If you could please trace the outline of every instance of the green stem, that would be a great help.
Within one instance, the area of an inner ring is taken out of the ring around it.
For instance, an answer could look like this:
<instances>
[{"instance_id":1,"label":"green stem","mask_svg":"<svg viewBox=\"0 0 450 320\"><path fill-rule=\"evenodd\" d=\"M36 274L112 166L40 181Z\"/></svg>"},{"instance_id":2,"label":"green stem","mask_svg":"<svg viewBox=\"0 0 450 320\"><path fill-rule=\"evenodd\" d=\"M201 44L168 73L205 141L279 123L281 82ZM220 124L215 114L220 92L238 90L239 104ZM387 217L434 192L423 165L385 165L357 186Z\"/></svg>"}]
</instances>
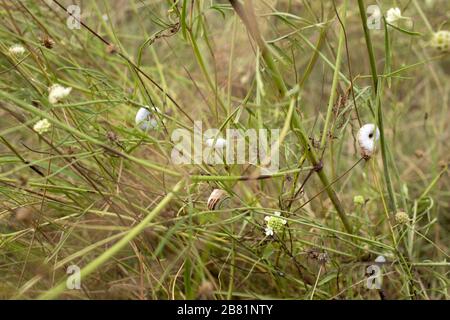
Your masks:
<instances>
[{"instance_id":1,"label":"green stem","mask_svg":"<svg viewBox=\"0 0 450 320\"><path fill-rule=\"evenodd\" d=\"M343 48L345 40L345 28L346 22L347 4L348 0L345 0L343 5L342 12L342 19L341 17L342 27L339 36L339 40L335 66L330 95L324 127L320 147L324 148L328 134L328 128L331 121L331 117L336 94L337 85L339 80L340 67L342 58Z\"/></svg>"},{"instance_id":2,"label":"green stem","mask_svg":"<svg viewBox=\"0 0 450 320\"><path fill-rule=\"evenodd\" d=\"M374 93L377 92L378 80L376 65L373 47L372 44L369 30L367 24L366 8L363 0L358 0L358 3L361 19L363 26L365 38L366 43L369 55L370 64L373 84L374 90L375 88Z\"/></svg>"},{"instance_id":3,"label":"green stem","mask_svg":"<svg viewBox=\"0 0 450 320\"><path fill-rule=\"evenodd\" d=\"M375 100L377 108L377 119L378 127L380 131L380 142L382 154L382 158L385 178L389 196L390 200L390 211L395 212L397 207L392 181L390 177L388 160L387 159L387 147L384 132L383 119L381 107L381 90L379 90L379 81L377 73L374 51L371 39L369 30L367 24L367 19L365 10L365 6L363 0L358 0L358 4L362 23L364 31L365 39L369 56L372 77L373 87L374 89L372 95Z\"/></svg>"},{"instance_id":4,"label":"green stem","mask_svg":"<svg viewBox=\"0 0 450 320\"><path fill-rule=\"evenodd\" d=\"M96 270L128 244L147 227L150 222L159 214L159 212L165 208L173 198L178 191L183 187L184 180L177 183L171 192L167 194L155 208L138 224L134 227L120 240L98 257L92 261L81 270L80 275L81 279L83 279ZM66 288L66 281L63 281L37 298L41 299L56 299Z\"/></svg>"},{"instance_id":5,"label":"green stem","mask_svg":"<svg viewBox=\"0 0 450 320\"><path fill-rule=\"evenodd\" d=\"M322 168L322 164L310 144L300 116L297 111L294 111L292 119L292 125L299 139L308 159L316 170L321 181L325 188L326 192L333 204L346 230L350 234L354 233L346 216L345 211L339 199L326 174ZM259 32L256 22L256 18L252 10L250 0L246 2L247 8L251 10L245 10L239 1L235 0L230 0L230 2L237 14L238 14L249 31L251 35L260 48L263 59L279 92L282 97L286 97L288 93L287 88L269 49ZM290 98L296 100L297 96L294 95Z\"/></svg>"}]
</instances>

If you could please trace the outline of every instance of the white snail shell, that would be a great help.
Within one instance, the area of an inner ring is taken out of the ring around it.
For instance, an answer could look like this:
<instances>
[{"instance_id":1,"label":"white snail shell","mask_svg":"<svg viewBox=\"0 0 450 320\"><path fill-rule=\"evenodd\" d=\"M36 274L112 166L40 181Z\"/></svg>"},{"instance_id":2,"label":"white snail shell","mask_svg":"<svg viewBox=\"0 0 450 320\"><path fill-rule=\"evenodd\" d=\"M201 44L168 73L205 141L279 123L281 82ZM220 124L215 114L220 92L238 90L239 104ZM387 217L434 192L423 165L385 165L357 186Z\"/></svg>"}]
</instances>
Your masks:
<instances>
[{"instance_id":1,"label":"white snail shell","mask_svg":"<svg viewBox=\"0 0 450 320\"><path fill-rule=\"evenodd\" d=\"M225 191L221 189L214 189L210 195L207 202L207 206L209 210L214 210L218 203L227 195L226 191Z\"/></svg>"},{"instance_id":2,"label":"white snail shell","mask_svg":"<svg viewBox=\"0 0 450 320\"><path fill-rule=\"evenodd\" d=\"M361 149L362 155L365 157L369 157L373 154L375 146L375 142L379 139L380 135L379 129L373 124L364 124L366 125L362 126L358 132L358 137L357 135L359 145Z\"/></svg>"},{"instance_id":3,"label":"white snail shell","mask_svg":"<svg viewBox=\"0 0 450 320\"><path fill-rule=\"evenodd\" d=\"M156 119L153 115L155 113L160 113L160 112L159 108L155 107L149 108L151 107L147 106L139 109L137 113L136 112L135 121L136 124L141 130L145 131L156 128L158 125L158 123Z\"/></svg>"}]
</instances>

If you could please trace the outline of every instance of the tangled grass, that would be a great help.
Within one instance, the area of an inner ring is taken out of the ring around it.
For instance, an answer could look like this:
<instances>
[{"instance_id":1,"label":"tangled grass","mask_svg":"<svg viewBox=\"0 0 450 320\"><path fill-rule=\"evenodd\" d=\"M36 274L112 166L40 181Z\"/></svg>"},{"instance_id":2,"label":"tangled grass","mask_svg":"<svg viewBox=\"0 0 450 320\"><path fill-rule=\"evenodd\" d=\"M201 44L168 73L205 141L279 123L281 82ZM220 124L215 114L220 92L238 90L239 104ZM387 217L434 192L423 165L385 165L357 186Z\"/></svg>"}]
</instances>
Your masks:
<instances>
[{"instance_id":1,"label":"tangled grass","mask_svg":"<svg viewBox=\"0 0 450 320\"><path fill-rule=\"evenodd\" d=\"M450 8L448 1L378 1L380 29L367 28L377 13L368 9L368 1L255 0L251 1L186 0L172 1L79 1L82 25L65 11L72 1L17 0L0 3L0 299L64 298L69 299L449 299L450 182L448 172L450 141L449 121L450 58L446 44ZM262 175L259 165L243 164L214 165L200 164L175 165L170 157L175 144L170 134L179 127L192 131L194 121L202 121L204 128L266 129L279 128L280 168L274 175ZM359 128L372 122L381 136L369 153L361 150L358 140ZM144 106L154 106L154 127L144 130L135 121L136 112ZM67 289L68 267L77 265L81 272L81 290ZM370 266L381 271L383 282L380 288L370 289ZM393 6L402 12L391 11L386 19L382 17Z\"/></svg>"}]
</instances>

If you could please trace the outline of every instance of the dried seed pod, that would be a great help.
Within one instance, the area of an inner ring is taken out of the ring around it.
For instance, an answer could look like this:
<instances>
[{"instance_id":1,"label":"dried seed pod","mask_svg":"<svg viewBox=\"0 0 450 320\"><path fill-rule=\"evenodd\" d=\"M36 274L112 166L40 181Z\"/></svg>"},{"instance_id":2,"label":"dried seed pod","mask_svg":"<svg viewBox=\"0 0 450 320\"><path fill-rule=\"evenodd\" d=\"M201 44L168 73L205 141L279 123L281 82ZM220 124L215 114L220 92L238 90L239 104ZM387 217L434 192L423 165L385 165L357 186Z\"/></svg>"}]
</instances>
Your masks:
<instances>
[{"instance_id":1,"label":"dried seed pod","mask_svg":"<svg viewBox=\"0 0 450 320\"><path fill-rule=\"evenodd\" d=\"M106 52L109 54L114 54L118 52L117 47L113 44L109 44L106 49Z\"/></svg>"},{"instance_id":2,"label":"dried seed pod","mask_svg":"<svg viewBox=\"0 0 450 320\"><path fill-rule=\"evenodd\" d=\"M15 217L17 221L19 221L25 224L25 225L29 225L32 223L34 214L33 213L33 209L29 207L22 207L18 209L17 208Z\"/></svg>"},{"instance_id":3,"label":"dried seed pod","mask_svg":"<svg viewBox=\"0 0 450 320\"><path fill-rule=\"evenodd\" d=\"M362 126L358 132L358 142L361 149L361 153L364 158L368 159L373 154L375 146L375 142L379 139L380 135L379 129L373 124L364 124L366 125Z\"/></svg>"},{"instance_id":4,"label":"dried seed pod","mask_svg":"<svg viewBox=\"0 0 450 320\"><path fill-rule=\"evenodd\" d=\"M47 35L45 35L40 38L40 40L41 44L45 47L49 49L52 49L55 43L56 42Z\"/></svg>"},{"instance_id":5,"label":"dried seed pod","mask_svg":"<svg viewBox=\"0 0 450 320\"><path fill-rule=\"evenodd\" d=\"M210 195L207 202L207 206L209 210L215 210L219 203L225 199L227 195L226 191L225 191L221 189L214 189Z\"/></svg>"},{"instance_id":6,"label":"dried seed pod","mask_svg":"<svg viewBox=\"0 0 450 320\"><path fill-rule=\"evenodd\" d=\"M198 288L197 295L197 299L202 300L212 300L214 297L214 285L209 281L203 281L199 287Z\"/></svg>"}]
</instances>

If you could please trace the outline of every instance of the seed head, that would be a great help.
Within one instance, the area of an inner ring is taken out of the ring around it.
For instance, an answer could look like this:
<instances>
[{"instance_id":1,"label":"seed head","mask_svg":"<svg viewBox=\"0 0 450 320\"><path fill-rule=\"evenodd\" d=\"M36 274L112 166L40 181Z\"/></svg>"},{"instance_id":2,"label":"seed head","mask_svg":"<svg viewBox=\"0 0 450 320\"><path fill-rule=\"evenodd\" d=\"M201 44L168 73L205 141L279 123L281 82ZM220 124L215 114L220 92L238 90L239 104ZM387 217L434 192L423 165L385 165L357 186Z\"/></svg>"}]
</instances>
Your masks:
<instances>
[{"instance_id":1,"label":"seed head","mask_svg":"<svg viewBox=\"0 0 450 320\"><path fill-rule=\"evenodd\" d=\"M430 44L430 46L436 49L441 52L446 53L450 52L450 31L442 30L437 32L433 33L432 38Z\"/></svg>"},{"instance_id":2,"label":"seed head","mask_svg":"<svg viewBox=\"0 0 450 320\"><path fill-rule=\"evenodd\" d=\"M395 215L395 219L397 223L401 224L405 224L409 222L409 217L407 213L403 211L398 211Z\"/></svg>"}]
</instances>

